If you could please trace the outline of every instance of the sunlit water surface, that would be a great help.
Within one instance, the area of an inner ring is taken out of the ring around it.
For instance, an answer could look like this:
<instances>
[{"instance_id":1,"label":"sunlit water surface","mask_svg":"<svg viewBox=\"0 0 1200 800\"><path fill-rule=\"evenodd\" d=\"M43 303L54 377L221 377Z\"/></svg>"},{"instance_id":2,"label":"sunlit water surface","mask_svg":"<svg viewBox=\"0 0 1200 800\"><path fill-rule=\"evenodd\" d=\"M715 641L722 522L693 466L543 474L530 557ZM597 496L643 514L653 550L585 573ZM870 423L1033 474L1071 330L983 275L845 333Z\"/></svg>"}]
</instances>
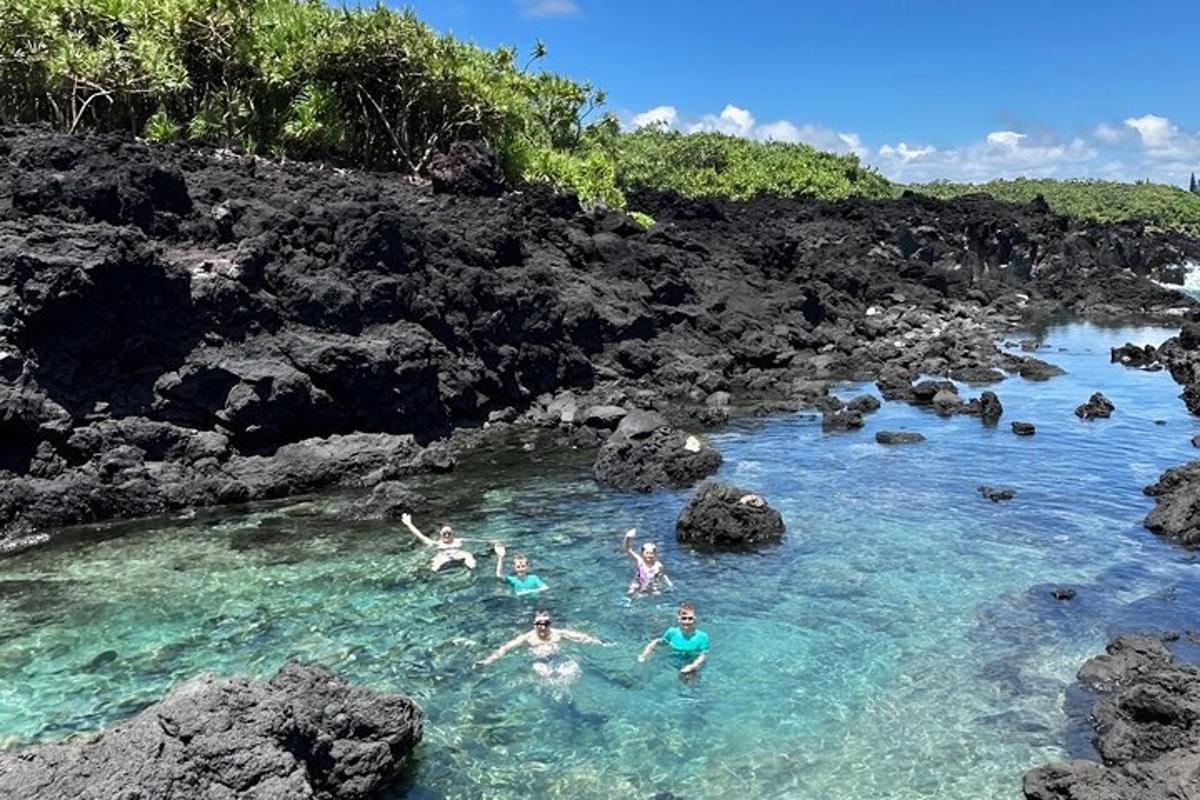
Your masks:
<instances>
[{"instance_id":1,"label":"sunlit water surface","mask_svg":"<svg viewBox=\"0 0 1200 800\"><path fill-rule=\"evenodd\" d=\"M426 493L460 493L448 518L463 534L502 539L533 557L534 568L553 588L538 601L513 597L498 584L479 544L480 569L428 573L428 553L395 525L340 521L348 497L332 497L204 518L105 529L108 538L28 553L0 563L0 735L8 746L101 727L144 708L174 682L202 670L269 676L288 656L316 660L367 686L412 694L427 712L426 736L411 776L395 797L632 797L943 798L1017 798L1024 769L1067 754L1066 691L1078 667L1117 629L1186 627L1200 608L1197 558L1145 532L1140 523L1151 504L1140 491L1165 468L1193 457L1190 437L1200 426L1186 412L1169 377L1108 364L1110 345L1161 341L1172 331L1152 328L1105 329L1076 324L1050 330L1038 355L1063 366L1069 374L1041 384L1013 377L994 387L1006 407L1001 426L987 429L974 417L943 419L901 403L886 403L859 433L825 434L809 413L739 422L712 438L726 458L720 477L763 493L789 522L786 541L757 553L702 554L675 545L672 526L688 492L629 494L597 489L580 459L511 449L501 463L424 487ZM536 601L561 624L596 634L610 646L569 646L584 674L572 687L541 684L520 652L480 671L472 663L527 626ZM676 602L694 599L714 649L699 681L681 682L666 654L638 665L636 651L670 623ZM659 543L678 590L655 599L626 600L629 565L617 550L620 533L633 524ZM1112 419L1084 423L1071 412L1097 389L1118 406ZM918 429L929 438L922 445L887 448L873 442L875 430ZM1017 499L994 505L976 494L980 483L1012 485ZM1037 423L1036 437L1015 437L1007 424L1016 418ZM1055 602L1048 590L1063 583L1079 589L1077 600Z\"/></svg>"}]
</instances>

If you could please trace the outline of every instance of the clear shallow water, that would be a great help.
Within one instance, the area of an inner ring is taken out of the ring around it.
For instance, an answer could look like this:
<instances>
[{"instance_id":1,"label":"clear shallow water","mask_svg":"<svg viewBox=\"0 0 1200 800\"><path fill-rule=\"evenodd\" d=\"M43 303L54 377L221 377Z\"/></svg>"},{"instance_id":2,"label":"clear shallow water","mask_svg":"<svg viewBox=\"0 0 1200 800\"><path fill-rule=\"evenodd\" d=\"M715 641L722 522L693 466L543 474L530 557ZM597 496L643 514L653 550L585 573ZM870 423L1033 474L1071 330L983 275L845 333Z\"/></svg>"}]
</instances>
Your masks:
<instances>
[{"instance_id":1,"label":"clear shallow water","mask_svg":"<svg viewBox=\"0 0 1200 800\"><path fill-rule=\"evenodd\" d=\"M28 553L0 563L0 743L11 745L103 726L153 702L171 683L202 670L269 676L289 655L318 660L362 684L414 695L429 715L416 769L396 797L647 797L667 790L681 797L1017 799L1023 770L1066 753L1064 693L1079 665L1117 629L1193 626L1200 602L1197 558L1152 536L1139 523L1151 504L1139 491L1164 469L1196 455L1188 440L1200 427L1187 413L1169 376L1109 365L1108 347L1128 341L1157 343L1174 331L1073 325L1050 330L1038 355L1064 366L1069 374L1040 384L1013 377L993 387L1006 407L1000 428L986 429L974 418L943 419L903 404L886 403L861 432L823 435L815 417L804 414L741 422L712 438L727 458L721 477L762 492L787 518L790 533L783 545L754 554L697 554L673 543L673 522L688 492L635 495L597 489L580 460L514 452L470 476L441 479L467 497L448 518L463 534L505 539L554 588L538 600L513 597L499 587L487 557L476 572L428 573L429 553L396 527L338 520L345 498L324 498L240 514L120 528L122 537ZM571 688L540 684L519 652L481 671L472 662L527 626L535 602L552 609L557 623L595 633L611 647L568 646L585 673ZM675 602L694 599L714 649L700 681L681 682L664 654L639 666L636 651L671 622ZM617 549L621 532L632 524L658 542L679 590L656 599L625 600L630 568ZM1111 420L1081 422L1072 409L1099 388L1118 406ZM925 432L924 445L888 448L873 443L874 431L902 427ZM979 483L1012 485L1017 499L994 505L975 493ZM1078 599L1061 604L1047 595L1056 583L1077 587ZM1036 437L1015 437L1007 425L1016 418L1037 423Z\"/></svg>"}]
</instances>

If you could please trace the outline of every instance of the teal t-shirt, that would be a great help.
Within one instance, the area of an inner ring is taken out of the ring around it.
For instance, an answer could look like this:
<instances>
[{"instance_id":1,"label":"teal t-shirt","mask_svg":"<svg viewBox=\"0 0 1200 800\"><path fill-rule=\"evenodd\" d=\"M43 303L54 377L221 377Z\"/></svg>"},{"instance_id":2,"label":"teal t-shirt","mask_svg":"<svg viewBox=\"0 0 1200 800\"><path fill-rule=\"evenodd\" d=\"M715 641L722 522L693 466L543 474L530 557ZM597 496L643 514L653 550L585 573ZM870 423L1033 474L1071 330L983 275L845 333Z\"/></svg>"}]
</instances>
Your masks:
<instances>
[{"instance_id":1,"label":"teal t-shirt","mask_svg":"<svg viewBox=\"0 0 1200 800\"><path fill-rule=\"evenodd\" d=\"M691 654L696 655L707 652L709 645L709 638L706 632L695 629L690 637L686 637L680 628L674 626L667 629L662 636L662 641L670 646L675 653Z\"/></svg>"},{"instance_id":2,"label":"teal t-shirt","mask_svg":"<svg viewBox=\"0 0 1200 800\"><path fill-rule=\"evenodd\" d=\"M523 593L541 590L547 588L543 582L537 575L531 574L527 574L523 580L518 575L509 575L505 579L514 590L518 593Z\"/></svg>"}]
</instances>

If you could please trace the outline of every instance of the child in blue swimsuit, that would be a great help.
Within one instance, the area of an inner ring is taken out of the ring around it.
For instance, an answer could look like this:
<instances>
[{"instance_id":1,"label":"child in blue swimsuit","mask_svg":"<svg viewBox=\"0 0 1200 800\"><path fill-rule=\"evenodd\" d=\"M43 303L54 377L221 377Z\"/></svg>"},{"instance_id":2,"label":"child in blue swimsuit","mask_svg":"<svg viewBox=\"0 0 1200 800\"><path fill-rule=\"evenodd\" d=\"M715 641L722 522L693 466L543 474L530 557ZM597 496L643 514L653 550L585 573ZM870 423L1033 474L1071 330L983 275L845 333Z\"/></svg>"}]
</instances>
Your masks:
<instances>
[{"instance_id":1,"label":"child in blue swimsuit","mask_svg":"<svg viewBox=\"0 0 1200 800\"><path fill-rule=\"evenodd\" d=\"M529 562L526 556L519 554L514 555L513 560L514 575L505 576L503 572L503 563L506 553L506 547L501 542L493 542L493 548L497 556L496 571L496 577L508 583L518 595L530 594L543 591L549 588L537 575L529 574Z\"/></svg>"},{"instance_id":2,"label":"child in blue swimsuit","mask_svg":"<svg viewBox=\"0 0 1200 800\"><path fill-rule=\"evenodd\" d=\"M638 656L638 662L645 662L659 643L667 643L671 648L672 652L686 662L679 671L684 676L696 671L706 662L709 645L709 639L706 632L696 629L696 612L692 603L686 601L680 604L677 613L678 625L667 628L662 636L649 642Z\"/></svg>"}]
</instances>

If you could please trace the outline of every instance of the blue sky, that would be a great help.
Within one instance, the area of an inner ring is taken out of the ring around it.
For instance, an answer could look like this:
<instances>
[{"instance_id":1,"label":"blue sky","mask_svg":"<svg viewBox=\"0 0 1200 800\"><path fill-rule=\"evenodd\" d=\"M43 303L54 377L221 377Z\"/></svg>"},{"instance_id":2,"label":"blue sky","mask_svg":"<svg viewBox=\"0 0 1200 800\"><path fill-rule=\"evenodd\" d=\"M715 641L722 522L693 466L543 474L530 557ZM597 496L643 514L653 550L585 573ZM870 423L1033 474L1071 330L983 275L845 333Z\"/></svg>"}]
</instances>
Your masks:
<instances>
[{"instance_id":1,"label":"blue sky","mask_svg":"<svg viewBox=\"0 0 1200 800\"><path fill-rule=\"evenodd\" d=\"M707 2L702 0L421 0L410 4L430 25L488 47L509 43L525 51L540 37L550 48L544 67L593 82L609 92L609 108L628 126L652 120L686 130L713 129L746 136L808 142L824 148L854 153L889 176L903 181L1029 176L1144 178L1185 185L1192 170L1200 172L1200 0L1121 2L1105 0L864 0Z\"/></svg>"}]
</instances>

